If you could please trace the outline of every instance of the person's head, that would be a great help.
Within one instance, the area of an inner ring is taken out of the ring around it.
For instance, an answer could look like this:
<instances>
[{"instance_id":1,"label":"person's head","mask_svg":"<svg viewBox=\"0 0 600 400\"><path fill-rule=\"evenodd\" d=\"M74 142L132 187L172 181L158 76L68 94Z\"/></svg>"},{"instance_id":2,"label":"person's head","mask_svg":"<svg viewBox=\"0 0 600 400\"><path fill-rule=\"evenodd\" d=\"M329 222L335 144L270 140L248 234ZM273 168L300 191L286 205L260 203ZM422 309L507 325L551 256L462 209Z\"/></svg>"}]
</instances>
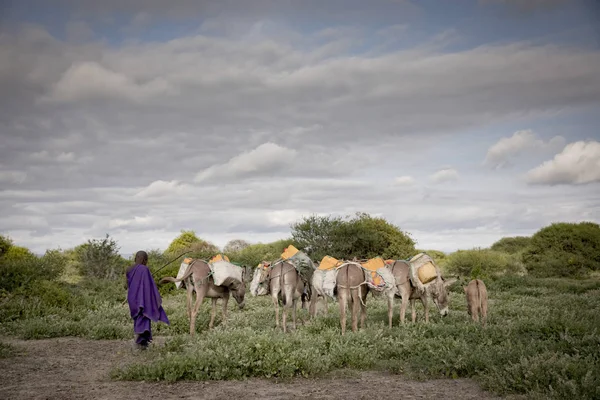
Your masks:
<instances>
[{"instance_id":1,"label":"person's head","mask_svg":"<svg viewBox=\"0 0 600 400\"><path fill-rule=\"evenodd\" d=\"M138 264L146 265L148 261L148 256L146 252L144 251L138 251L135 256L135 263Z\"/></svg>"}]
</instances>

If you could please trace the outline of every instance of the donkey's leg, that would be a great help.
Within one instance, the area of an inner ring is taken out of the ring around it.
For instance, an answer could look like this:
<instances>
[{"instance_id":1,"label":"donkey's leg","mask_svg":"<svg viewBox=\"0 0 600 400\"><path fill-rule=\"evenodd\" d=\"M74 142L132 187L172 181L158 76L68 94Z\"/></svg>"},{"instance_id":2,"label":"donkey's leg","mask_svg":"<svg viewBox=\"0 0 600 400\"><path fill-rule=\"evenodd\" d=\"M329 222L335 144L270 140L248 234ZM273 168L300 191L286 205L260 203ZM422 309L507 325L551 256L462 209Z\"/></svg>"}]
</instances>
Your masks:
<instances>
[{"instance_id":1,"label":"donkey's leg","mask_svg":"<svg viewBox=\"0 0 600 400\"><path fill-rule=\"evenodd\" d=\"M206 294L206 285L196 286L195 285L197 295L195 304L192 313L190 323L190 333L193 337L195 334L195 323L199 308Z\"/></svg>"},{"instance_id":2,"label":"donkey's leg","mask_svg":"<svg viewBox=\"0 0 600 400\"><path fill-rule=\"evenodd\" d=\"M211 312L209 325L209 329L213 329L215 316L216 312L217 298L212 298Z\"/></svg>"},{"instance_id":3,"label":"donkey's leg","mask_svg":"<svg viewBox=\"0 0 600 400\"><path fill-rule=\"evenodd\" d=\"M352 311L352 331L355 332L358 330L358 323L359 303L360 299L359 301L360 294L358 293L359 289L351 289L350 294L352 306L351 313Z\"/></svg>"},{"instance_id":4,"label":"donkey's leg","mask_svg":"<svg viewBox=\"0 0 600 400\"><path fill-rule=\"evenodd\" d=\"M416 306L415 308L416 299L410 299L411 308L412 314L412 322L415 323L416 319Z\"/></svg>"},{"instance_id":5,"label":"donkey's leg","mask_svg":"<svg viewBox=\"0 0 600 400\"><path fill-rule=\"evenodd\" d=\"M278 296L278 292L274 291L272 291L272 300L275 308L275 312L276 326L278 329L279 325L279 311Z\"/></svg>"},{"instance_id":6,"label":"donkey's leg","mask_svg":"<svg viewBox=\"0 0 600 400\"><path fill-rule=\"evenodd\" d=\"M408 296L407 294L402 294L400 310L400 324L404 324L405 319L405 315L408 304L409 303Z\"/></svg>"},{"instance_id":7,"label":"donkey's leg","mask_svg":"<svg viewBox=\"0 0 600 400\"><path fill-rule=\"evenodd\" d=\"M312 319L316 317L316 315L318 304L318 298L319 296L315 293L312 294L309 307L309 315L310 319Z\"/></svg>"},{"instance_id":8,"label":"donkey's leg","mask_svg":"<svg viewBox=\"0 0 600 400\"><path fill-rule=\"evenodd\" d=\"M426 295L425 295L421 297L421 301L424 307L425 313L425 323L427 324L429 321L429 306L428 299Z\"/></svg>"},{"instance_id":9,"label":"donkey's leg","mask_svg":"<svg viewBox=\"0 0 600 400\"><path fill-rule=\"evenodd\" d=\"M222 322L223 326L227 326L228 314L227 315L228 307L229 295L230 294L226 293L223 298L222 317Z\"/></svg>"},{"instance_id":10,"label":"donkey's leg","mask_svg":"<svg viewBox=\"0 0 600 400\"><path fill-rule=\"evenodd\" d=\"M189 319L191 320L192 308L193 297L194 293L194 288L190 281L189 283L186 283L186 288L187 296L186 301L187 299L187 314Z\"/></svg>"},{"instance_id":11,"label":"donkey's leg","mask_svg":"<svg viewBox=\"0 0 600 400\"><path fill-rule=\"evenodd\" d=\"M297 303L298 299L293 299L292 302L292 309L293 325L292 325L294 330L296 330L296 313Z\"/></svg>"},{"instance_id":12,"label":"donkey's leg","mask_svg":"<svg viewBox=\"0 0 600 400\"><path fill-rule=\"evenodd\" d=\"M368 293L368 289L362 289L362 285L360 288L359 286L359 301L362 300L360 303L361 314L360 323L360 328L363 330L366 317L366 301Z\"/></svg>"},{"instance_id":13,"label":"donkey's leg","mask_svg":"<svg viewBox=\"0 0 600 400\"><path fill-rule=\"evenodd\" d=\"M345 333L346 327L346 307L348 299L347 296L347 290L349 289L342 289L338 290L338 300L340 311L340 320L342 335L346 334Z\"/></svg>"},{"instance_id":14,"label":"donkey's leg","mask_svg":"<svg viewBox=\"0 0 600 400\"><path fill-rule=\"evenodd\" d=\"M392 295L388 295L388 319L389 327L391 330L393 323L392 325L393 319L393 314L394 298L394 294L390 294Z\"/></svg>"}]
</instances>

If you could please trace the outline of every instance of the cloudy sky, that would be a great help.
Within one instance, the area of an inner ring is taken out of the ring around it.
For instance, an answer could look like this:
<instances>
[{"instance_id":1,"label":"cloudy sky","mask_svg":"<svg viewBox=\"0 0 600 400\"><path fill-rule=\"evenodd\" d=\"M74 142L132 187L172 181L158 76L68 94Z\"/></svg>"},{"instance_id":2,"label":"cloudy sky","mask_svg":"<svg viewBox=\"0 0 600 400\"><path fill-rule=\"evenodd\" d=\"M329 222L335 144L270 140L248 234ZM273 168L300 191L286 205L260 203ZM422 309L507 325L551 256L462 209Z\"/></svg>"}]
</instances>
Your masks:
<instances>
[{"instance_id":1,"label":"cloudy sky","mask_svg":"<svg viewBox=\"0 0 600 400\"><path fill-rule=\"evenodd\" d=\"M266 242L288 236L291 223L308 214L350 214L360 211L384 217L412 234L419 247L446 251L489 245L503 236L528 235L553 221L600 221L600 10L596 1L506 0L439 1L359 0L248 0L244 1L74 0L51 1L4 0L0 7L0 232L37 252L56 247L67 248L108 233L118 241L124 254L147 248L164 248L184 228L220 246L235 238Z\"/></svg>"}]
</instances>

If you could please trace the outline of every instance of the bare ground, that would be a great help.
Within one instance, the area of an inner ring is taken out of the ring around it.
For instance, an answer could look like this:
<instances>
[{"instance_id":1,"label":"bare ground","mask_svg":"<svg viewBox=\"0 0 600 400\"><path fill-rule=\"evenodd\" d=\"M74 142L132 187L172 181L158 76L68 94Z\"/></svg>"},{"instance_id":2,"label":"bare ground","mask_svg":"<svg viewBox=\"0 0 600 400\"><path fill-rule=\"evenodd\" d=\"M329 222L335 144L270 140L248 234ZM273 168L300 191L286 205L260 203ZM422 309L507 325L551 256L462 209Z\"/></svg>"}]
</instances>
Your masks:
<instances>
[{"instance_id":1,"label":"bare ground","mask_svg":"<svg viewBox=\"0 0 600 400\"><path fill-rule=\"evenodd\" d=\"M2 338L3 342L13 344L19 351L18 355L0 360L0 399L145 399L151 398L170 399L288 399L292 398L329 399L443 399L491 399L498 398L482 390L474 381L466 379L417 381L409 380L402 376L376 372L357 373L350 377L341 377L310 379L299 378L278 382L274 380L254 379L240 381L179 382L175 383L153 382L123 382L110 380L109 373L112 368L134 361L141 355L132 351L131 341L101 341L76 338L64 338L30 341Z\"/></svg>"}]
</instances>

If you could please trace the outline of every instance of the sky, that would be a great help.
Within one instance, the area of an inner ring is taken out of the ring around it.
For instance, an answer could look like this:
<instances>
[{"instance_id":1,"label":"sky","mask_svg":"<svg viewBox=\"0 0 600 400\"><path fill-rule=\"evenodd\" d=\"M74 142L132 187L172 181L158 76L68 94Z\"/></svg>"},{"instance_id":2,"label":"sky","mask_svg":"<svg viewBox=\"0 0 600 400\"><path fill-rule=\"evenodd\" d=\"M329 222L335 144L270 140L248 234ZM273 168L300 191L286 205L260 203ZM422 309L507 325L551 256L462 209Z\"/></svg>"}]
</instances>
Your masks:
<instances>
[{"instance_id":1,"label":"sky","mask_svg":"<svg viewBox=\"0 0 600 400\"><path fill-rule=\"evenodd\" d=\"M67 248L110 234L126 255L141 249L164 249L183 230L194 230L198 236L221 247L234 238L264 243L290 236L290 224L310 215L351 215L359 211L383 217L411 235L420 249L454 250L488 246L504 236L530 235L552 222L600 221L600 6L598 1L535 0L409 1L396 0L346 1L287 0L207 1L111 0L3 0L0 9L0 233L40 254L51 248Z\"/></svg>"}]
</instances>

